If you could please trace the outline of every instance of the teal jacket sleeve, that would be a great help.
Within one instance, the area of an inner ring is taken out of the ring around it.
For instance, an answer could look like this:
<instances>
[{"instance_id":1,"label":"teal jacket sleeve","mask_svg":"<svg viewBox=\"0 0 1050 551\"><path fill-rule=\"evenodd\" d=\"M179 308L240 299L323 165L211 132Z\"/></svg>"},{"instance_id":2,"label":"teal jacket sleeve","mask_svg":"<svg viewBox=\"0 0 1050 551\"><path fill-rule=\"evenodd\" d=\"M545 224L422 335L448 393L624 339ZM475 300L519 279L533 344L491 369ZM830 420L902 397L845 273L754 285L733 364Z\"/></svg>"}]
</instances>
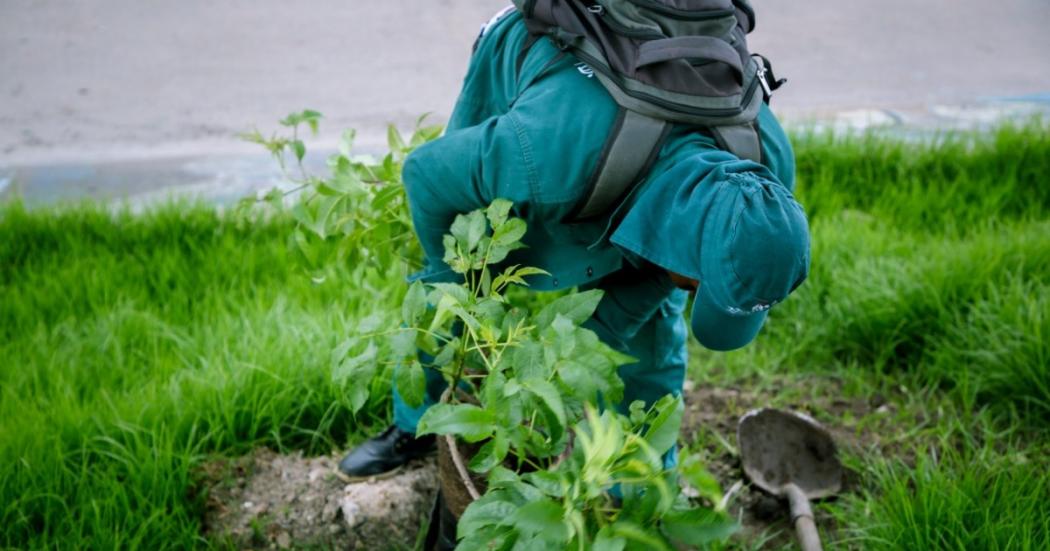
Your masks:
<instances>
[{"instance_id":1,"label":"teal jacket sleeve","mask_svg":"<svg viewBox=\"0 0 1050 551\"><path fill-rule=\"evenodd\" d=\"M512 116L503 115L490 118L478 125L449 132L444 136L419 148L408 157L403 168L403 177L415 231L423 248L426 264L423 271L414 278L426 281L453 280L455 276L444 262L443 236L447 233L456 216L486 206L498 196L496 191L513 183L526 181L527 167L524 161L518 139L519 130Z\"/></svg>"}]
</instances>

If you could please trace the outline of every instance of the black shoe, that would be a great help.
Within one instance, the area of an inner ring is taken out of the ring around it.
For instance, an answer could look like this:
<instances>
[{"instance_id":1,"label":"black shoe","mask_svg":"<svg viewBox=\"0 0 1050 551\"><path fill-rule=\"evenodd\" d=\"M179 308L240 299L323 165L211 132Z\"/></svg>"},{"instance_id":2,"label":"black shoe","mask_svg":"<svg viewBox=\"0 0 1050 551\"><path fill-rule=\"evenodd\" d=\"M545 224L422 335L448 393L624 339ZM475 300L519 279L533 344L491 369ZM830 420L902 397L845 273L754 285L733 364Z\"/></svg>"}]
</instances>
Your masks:
<instances>
[{"instance_id":1,"label":"black shoe","mask_svg":"<svg viewBox=\"0 0 1050 551\"><path fill-rule=\"evenodd\" d=\"M411 433L401 430L396 425L392 425L381 434L362 443L342 459L338 467L338 472L342 478L351 480L391 474L409 461L430 454L436 449L434 435L428 435L417 438Z\"/></svg>"}]
</instances>

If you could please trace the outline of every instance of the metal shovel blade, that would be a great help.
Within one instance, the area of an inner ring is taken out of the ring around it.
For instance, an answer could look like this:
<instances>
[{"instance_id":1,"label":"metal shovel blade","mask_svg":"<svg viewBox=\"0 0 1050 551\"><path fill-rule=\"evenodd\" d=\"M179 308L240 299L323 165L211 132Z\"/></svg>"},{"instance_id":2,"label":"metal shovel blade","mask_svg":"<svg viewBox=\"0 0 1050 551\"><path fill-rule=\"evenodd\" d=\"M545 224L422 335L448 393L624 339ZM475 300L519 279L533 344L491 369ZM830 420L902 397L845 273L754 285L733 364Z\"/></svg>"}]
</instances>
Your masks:
<instances>
[{"instance_id":1,"label":"metal shovel blade","mask_svg":"<svg viewBox=\"0 0 1050 551\"><path fill-rule=\"evenodd\" d=\"M818 499L830 496L840 491L843 471L838 459L835 445L830 433L815 420L803 414L766 408L749 412L741 418L738 427L738 441L744 471L754 484L773 495L782 496L784 484L792 483L799 487L809 499Z\"/></svg>"},{"instance_id":2,"label":"metal shovel blade","mask_svg":"<svg viewBox=\"0 0 1050 551\"><path fill-rule=\"evenodd\" d=\"M803 551L818 551L822 548L808 500L831 496L841 490L842 468L837 458L836 448L830 433L813 419L803 414L767 408L751 411L742 417L738 426L738 443L744 471L754 484L765 491L788 499L794 523Z\"/></svg>"}]
</instances>

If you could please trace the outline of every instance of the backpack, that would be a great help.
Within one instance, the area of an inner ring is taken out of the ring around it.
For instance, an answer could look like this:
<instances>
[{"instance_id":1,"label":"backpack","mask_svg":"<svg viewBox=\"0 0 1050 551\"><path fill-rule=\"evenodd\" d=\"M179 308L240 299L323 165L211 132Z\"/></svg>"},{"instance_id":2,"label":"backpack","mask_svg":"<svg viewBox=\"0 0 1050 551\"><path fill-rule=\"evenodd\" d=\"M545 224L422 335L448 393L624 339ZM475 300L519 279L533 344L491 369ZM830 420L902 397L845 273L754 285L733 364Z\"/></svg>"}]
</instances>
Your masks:
<instances>
[{"instance_id":1,"label":"backpack","mask_svg":"<svg viewBox=\"0 0 1050 551\"><path fill-rule=\"evenodd\" d=\"M523 51L544 35L564 52L570 52L589 67L620 107L617 120L602 150L601 157L589 183L589 192L569 218L580 221L603 214L646 175L673 123L700 125L709 130L720 147L742 158L761 162L761 145L756 119L761 103L786 81L775 79L767 59L749 54L745 35L754 29L755 14L746 0L512 0L522 14L531 37Z\"/></svg>"}]
</instances>

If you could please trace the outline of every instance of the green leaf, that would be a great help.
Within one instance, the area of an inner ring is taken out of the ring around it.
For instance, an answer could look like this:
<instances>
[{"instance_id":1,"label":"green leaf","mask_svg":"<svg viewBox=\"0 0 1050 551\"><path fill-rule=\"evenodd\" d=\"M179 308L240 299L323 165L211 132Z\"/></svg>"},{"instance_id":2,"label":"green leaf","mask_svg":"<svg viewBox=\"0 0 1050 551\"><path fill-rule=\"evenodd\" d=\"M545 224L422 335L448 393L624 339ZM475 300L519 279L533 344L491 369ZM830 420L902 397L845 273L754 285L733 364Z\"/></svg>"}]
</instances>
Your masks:
<instances>
[{"instance_id":1,"label":"green leaf","mask_svg":"<svg viewBox=\"0 0 1050 551\"><path fill-rule=\"evenodd\" d=\"M403 328L389 337L389 343L393 359L398 360L406 358L414 358L417 354L416 339L417 335L415 330Z\"/></svg>"},{"instance_id":2,"label":"green leaf","mask_svg":"<svg viewBox=\"0 0 1050 551\"><path fill-rule=\"evenodd\" d=\"M647 417L645 403L641 400L634 400L629 406L629 418L633 426L637 426L642 425Z\"/></svg>"},{"instance_id":3,"label":"green leaf","mask_svg":"<svg viewBox=\"0 0 1050 551\"><path fill-rule=\"evenodd\" d=\"M683 479L698 492L700 496L716 504L722 501L723 495L721 486L717 479L708 471L698 456L686 454L684 449L683 451L678 470Z\"/></svg>"},{"instance_id":4,"label":"green leaf","mask_svg":"<svg viewBox=\"0 0 1050 551\"><path fill-rule=\"evenodd\" d=\"M468 506L460 518L457 525L457 537L464 538L476 531L490 527L503 525L516 511L518 507L514 503L500 499L502 496L495 494L486 494Z\"/></svg>"},{"instance_id":5,"label":"green leaf","mask_svg":"<svg viewBox=\"0 0 1050 551\"><path fill-rule=\"evenodd\" d=\"M389 124L387 130L387 138L388 146L391 151L400 152L406 148L405 142L397 128L393 124Z\"/></svg>"},{"instance_id":6,"label":"green leaf","mask_svg":"<svg viewBox=\"0 0 1050 551\"><path fill-rule=\"evenodd\" d=\"M623 551L626 545L626 539L614 535L611 526L604 526L599 531L592 545L592 551Z\"/></svg>"},{"instance_id":7,"label":"green leaf","mask_svg":"<svg viewBox=\"0 0 1050 551\"><path fill-rule=\"evenodd\" d=\"M671 395L667 395L660 399L654 406L658 413L656 417L650 424L645 434L645 438L658 454L663 454L677 442L684 409L682 400Z\"/></svg>"},{"instance_id":8,"label":"green leaf","mask_svg":"<svg viewBox=\"0 0 1050 551\"><path fill-rule=\"evenodd\" d=\"M482 238L486 235L487 223L486 219L481 211L474 211L468 215L468 219L467 248L472 251L476 249Z\"/></svg>"},{"instance_id":9,"label":"green leaf","mask_svg":"<svg viewBox=\"0 0 1050 551\"><path fill-rule=\"evenodd\" d=\"M419 422L417 435L432 434L449 434L457 436L468 442L477 442L491 436L495 428L495 419L491 412L470 404L448 404L443 403L435 405L428 409Z\"/></svg>"},{"instance_id":10,"label":"green leaf","mask_svg":"<svg viewBox=\"0 0 1050 551\"><path fill-rule=\"evenodd\" d=\"M512 549L518 550L514 545L518 534L510 527L490 525L483 528L470 532L457 543L457 549L495 551L508 551Z\"/></svg>"},{"instance_id":11,"label":"green leaf","mask_svg":"<svg viewBox=\"0 0 1050 551\"><path fill-rule=\"evenodd\" d=\"M425 375L422 367L417 361L413 361L407 364L403 362L398 364L395 368L394 378L398 393L407 405L414 408L419 407L423 405L426 388Z\"/></svg>"},{"instance_id":12,"label":"green leaf","mask_svg":"<svg viewBox=\"0 0 1050 551\"><path fill-rule=\"evenodd\" d=\"M484 444L478 452L471 460L469 466L472 471L480 473L488 472L504 460L509 450L509 443L504 431L500 430L496 430L490 440Z\"/></svg>"},{"instance_id":13,"label":"green leaf","mask_svg":"<svg viewBox=\"0 0 1050 551\"><path fill-rule=\"evenodd\" d=\"M522 386L539 400L546 425L550 433L551 441L558 442L564 433L566 424L566 416L563 402L560 393L554 385L546 380L535 378L523 381Z\"/></svg>"},{"instance_id":14,"label":"green leaf","mask_svg":"<svg viewBox=\"0 0 1050 551\"><path fill-rule=\"evenodd\" d=\"M346 358L347 352L356 340L343 343L332 356L338 363L332 372L332 380L338 383L348 382L348 396L351 412L355 414L364 406L370 395L369 388L376 371L376 358L378 350L374 343L370 342L363 352L355 356Z\"/></svg>"},{"instance_id":15,"label":"green leaf","mask_svg":"<svg viewBox=\"0 0 1050 551\"><path fill-rule=\"evenodd\" d=\"M360 366L374 363L378 350L374 343L369 342L365 350L361 353L355 356L344 359L332 373L332 377L334 381L339 382L344 380L351 376Z\"/></svg>"},{"instance_id":16,"label":"green leaf","mask_svg":"<svg viewBox=\"0 0 1050 551\"><path fill-rule=\"evenodd\" d=\"M502 466L496 466L489 473L487 481L490 489L504 488L516 484L520 483L520 478L516 473Z\"/></svg>"},{"instance_id":17,"label":"green leaf","mask_svg":"<svg viewBox=\"0 0 1050 551\"><path fill-rule=\"evenodd\" d=\"M414 326L425 313L427 305L427 294L423 284L417 280L409 288L402 303L402 321L409 326Z\"/></svg>"},{"instance_id":18,"label":"green leaf","mask_svg":"<svg viewBox=\"0 0 1050 551\"><path fill-rule=\"evenodd\" d=\"M541 470L528 473L523 475L523 479L534 486L548 496L556 498L560 498L564 496L564 489L561 477L557 474L550 471Z\"/></svg>"},{"instance_id":19,"label":"green leaf","mask_svg":"<svg viewBox=\"0 0 1050 551\"><path fill-rule=\"evenodd\" d=\"M737 531L739 527L737 523L724 515L705 508L696 508L682 511L671 511L664 515L661 522L662 529L667 536L676 541L693 546L704 546L716 541L724 541Z\"/></svg>"},{"instance_id":20,"label":"green leaf","mask_svg":"<svg viewBox=\"0 0 1050 551\"><path fill-rule=\"evenodd\" d=\"M528 503L519 508L510 518L510 522L521 532L533 535L540 535L544 539L550 541L563 541L568 538L567 527L563 521L564 511L561 505L549 499L545 498L540 500Z\"/></svg>"},{"instance_id":21,"label":"green leaf","mask_svg":"<svg viewBox=\"0 0 1050 551\"><path fill-rule=\"evenodd\" d=\"M575 334L577 327L571 319L561 314L557 314L553 321L549 326L545 332L544 337L548 341L548 345L553 347L559 358L566 358L571 356L575 348L577 339L575 338Z\"/></svg>"},{"instance_id":22,"label":"green leaf","mask_svg":"<svg viewBox=\"0 0 1050 551\"><path fill-rule=\"evenodd\" d=\"M672 547L663 535L658 533L655 534L634 523L620 520L610 526L610 535L614 537L618 537L637 544L643 549L666 551L671 551Z\"/></svg>"},{"instance_id":23,"label":"green leaf","mask_svg":"<svg viewBox=\"0 0 1050 551\"><path fill-rule=\"evenodd\" d=\"M536 318L536 325L541 328L549 326L559 314L568 318L576 325L580 325L590 318L597 307L603 295L601 290L596 289L583 292L570 294L554 301L542 309Z\"/></svg>"},{"instance_id":24,"label":"green leaf","mask_svg":"<svg viewBox=\"0 0 1050 551\"><path fill-rule=\"evenodd\" d=\"M452 283L436 283L429 285L434 289L435 293L429 298L430 302L437 302L441 295L448 295L454 298L456 302L462 305L466 305L470 300L470 292L463 285Z\"/></svg>"},{"instance_id":25,"label":"green leaf","mask_svg":"<svg viewBox=\"0 0 1050 551\"><path fill-rule=\"evenodd\" d=\"M486 210L486 216L493 229L497 231L507 220L510 211L513 205L511 201L501 198L497 198L491 203Z\"/></svg>"},{"instance_id":26,"label":"green leaf","mask_svg":"<svg viewBox=\"0 0 1050 551\"><path fill-rule=\"evenodd\" d=\"M527 227L523 219L513 218L508 220L501 226L494 230L493 238L492 240L493 244L505 247L509 247L518 243L525 234Z\"/></svg>"},{"instance_id":27,"label":"green leaf","mask_svg":"<svg viewBox=\"0 0 1050 551\"><path fill-rule=\"evenodd\" d=\"M485 234L487 226L486 218L483 212L479 210L475 210L465 215L457 215L449 231L455 238L464 252L468 254L474 252L481 239Z\"/></svg>"},{"instance_id":28,"label":"green leaf","mask_svg":"<svg viewBox=\"0 0 1050 551\"><path fill-rule=\"evenodd\" d=\"M385 325L386 320L382 313L373 313L361 319L356 328L357 333L364 334L373 333Z\"/></svg>"},{"instance_id":29,"label":"green leaf","mask_svg":"<svg viewBox=\"0 0 1050 551\"><path fill-rule=\"evenodd\" d=\"M301 162L305 156L306 150L305 144L300 140L294 140L291 144L295 155L298 161Z\"/></svg>"}]
</instances>

